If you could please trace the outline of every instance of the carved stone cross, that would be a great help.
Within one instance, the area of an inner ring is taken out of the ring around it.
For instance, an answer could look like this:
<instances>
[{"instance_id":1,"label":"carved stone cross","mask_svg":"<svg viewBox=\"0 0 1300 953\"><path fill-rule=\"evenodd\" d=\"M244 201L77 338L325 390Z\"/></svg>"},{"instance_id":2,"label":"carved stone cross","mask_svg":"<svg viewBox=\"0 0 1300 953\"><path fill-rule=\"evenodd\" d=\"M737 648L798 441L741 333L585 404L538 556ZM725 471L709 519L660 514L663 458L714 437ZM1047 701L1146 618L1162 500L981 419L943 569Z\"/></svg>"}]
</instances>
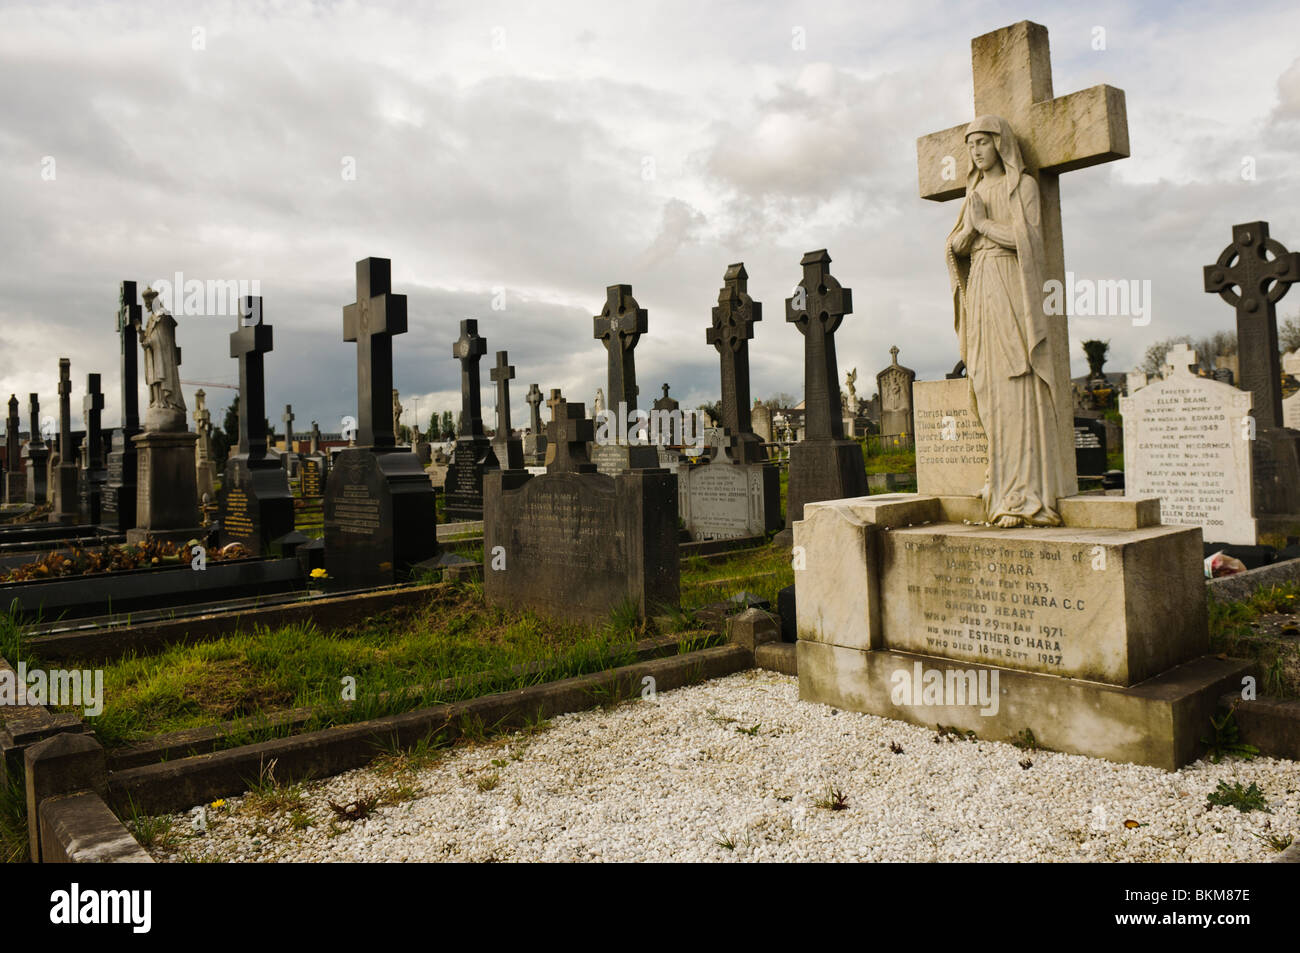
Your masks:
<instances>
[{"instance_id":1,"label":"carved stone cross","mask_svg":"<svg viewBox=\"0 0 1300 953\"><path fill-rule=\"evenodd\" d=\"M647 311L640 307L633 296L631 285L615 285L607 287L607 302L602 312L594 317L594 337L602 341L607 351L608 375L608 403L611 410L618 412L618 403L624 402L628 411L636 409L638 390L635 379L634 351L640 336L648 330Z\"/></svg>"},{"instance_id":2,"label":"carved stone cross","mask_svg":"<svg viewBox=\"0 0 1300 953\"><path fill-rule=\"evenodd\" d=\"M60 378L58 386L60 409L59 451L62 466L75 465L75 461L71 460L71 408L70 401L72 386L70 375L70 358L59 358L59 374Z\"/></svg>"},{"instance_id":3,"label":"carved stone cross","mask_svg":"<svg viewBox=\"0 0 1300 953\"><path fill-rule=\"evenodd\" d=\"M1190 366L1196 364L1198 360L1196 352L1183 343L1167 351L1166 361L1167 365L1172 368L1172 373L1191 375Z\"/></svg>"},{"instance_id":4,"label":"carved stone cross","mask_svg":"<svg viewBox=\"0 0 1300 953\"><path fill-rule=\"evenodd\" d=\"M1221 253L1216 263L1204 268L1205 292L1218 294L1236 309L1240 388L1253 393L1253 413L1259 427L1280 427L1283 423L1277 326L1275 305L1300 278L1300 253L1290 252L1279 242L1270 238L1266 222L1259 221L1233 226L1233 242Z\"/></svg>"},{"instance_id":5,"label":"carved stone cross","mask_svg":"<svg viewBox=\"0 0 1300 953\"><path fill-rule=\"evenodd\" d=\"M498 440L510 437L512 428L510 416L509 393L509 381L515 378L515 367L508 363L508 351L496 351L496 364L490 371L490 379L497 384L497 436Z\"/></svg>"},{"instance_id":6,"label":"carved stone cross","mask_svg":"<svg viewBox=\"0 0 1300 953\"><path fill-rule=\"evenodd\" d=\"M786 299L786 320L798 327L805 341L805 439L844 439L840 408L836 354L833 335L845 315L852 312L851 290L843 287L829 272L830 256L825 249L806 253L801 260L804 275L793 297Z\"/></svg>"},{"instance_id":7,"label":"carved stone cross","mask_svg":"<svg viewBox=\"0 0 1300 953\"><path fill-rule=\"evenodd\" d=\"M748 341L754 337L753 324L761 320L762 306L747 293L747 273L742 263L734 263L726 269L723 286L719 293L717 306L712 309L712 326L706 331L706 340L719 352L721 365L722 426L733 434L747 433L751 430L750 383L748 355Z\"/></svg>"},{"instance_id":8,"label":"carved stone cross","mask_svg":"<svg viewBox=\"0 0 1300 953\"><path fill-rule=\"evenodd\" d=\"M291 404L286 404L284 412L282 415L282 421L285 425L286 429L286 443L285 441L286 452L293 452L294 431L293 426L295 419Z\"/></svg>"},{"instance_id":9,"label":"carved stone cross","mask_svg":"<svg viewBox=\"0 0 1300 953\"><path fill-rule=\"evenodd\" d=\"M544 397L537 383L532 383L525 399L530 406L531 413L530 422L530 432L534 435L539 435L541 431L540 405Z\"/></svg>"},{"instance_id":10,"label":"carved stone cross","mask_svg":"<svg viewBox=\"0 0 1300 953\"><path fill-rule=\"evenodd\" d=\"M390 449L396 445L396 436L393 430L391 407L392 377L392 336L407 332L407 296L391 293L391 260L379 258L367 258L356 263L357 301L343 308L344 341L357 343L358 419L356 446Z\"/></svg>"},{"instance_id":11,"label":"carved stone cross","mask_svg":"<svg viewBox=\"0 0 1300 953\"><path fill-rule=\"evenodd\" d=\"M32 392L29 396L30 428L29 448L34 449L44 449L44 442L40 427L40 418L39 395Z\"/></svg>"},{"instance_id":12,"label":"carved stone cross","mask_svg":"<svg viewBox=\"0 0 1300 953\"><path fill-rule=\"evenodd\" d=\"M19 452L19 403L15 395L11 394L8 404L8 415L6 441L8 466L11 471L18 472L19 468L18 460Z\"/></svg>"},{"instance_id":13,"label":"carved stone cross","mask_svg":"<svg viewBox=\"0 0 1300 953\"><path fill-rule=\"evenodd\" d=\"M238 452L253 461L265 457L267 450L267 437L266 433L264 355L273 349L273 328L262 321L262 301L260 296L243 298L244 315L256 315L256 323L240 325L230 336L230 357L238 359L240 371L239 433Z\"/></svg>"},{"instance_id":14,"label":"carved stone cross","mask_svg":"<svg viewBox=\"0 0 1300 953\"><path fill-rule=\"evenodd\" d=\"M552 412L552 420L548 426L548 436L546 466L548 473L574 472L579 473L595 472L597 466L589 462L587 446L594 437L594 423L586 418L584 406L580 403L570 404L564 400L559 389L551 389L551 399L547 402Z\"/></svg>"},{"instance_id":15,"label":"carved stone cross","mask_svg":"<svg viewBox=\"0 0 1300 953\"><path fill-rule=\"evenodd\" d=\"M87 392L82 402L83 420L86 431L86 442L85 465L87 469L98 470L104 466L102 432L102 412L105 402L101 389L101 375L96 372L87 375Z\"/></svg>"},{"instance_id":16,"label":"carved stone cross","mask_svg":"<svg viewBox=\"0 0 1300 953\"><path fill-rule=\"evenodd\" d=\"M453 357L461 362L462 409L458 436L482 436L484 432L481 408L479 361L486 352L486 339L478 335L476 319L465 319L460 322L460 336L453 344Z\"/></svg>"}]
</instances>

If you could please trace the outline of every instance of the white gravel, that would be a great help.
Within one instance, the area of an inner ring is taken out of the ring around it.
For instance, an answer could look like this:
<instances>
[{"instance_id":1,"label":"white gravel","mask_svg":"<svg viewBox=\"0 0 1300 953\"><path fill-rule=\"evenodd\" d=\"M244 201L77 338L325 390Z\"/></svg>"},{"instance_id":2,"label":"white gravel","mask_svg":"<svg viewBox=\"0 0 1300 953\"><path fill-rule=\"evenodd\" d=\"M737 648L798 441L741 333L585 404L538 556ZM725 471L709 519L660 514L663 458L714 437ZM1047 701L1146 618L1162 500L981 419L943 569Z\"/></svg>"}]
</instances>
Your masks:
<instances>
[{"instance_id":1,"label":"white gravel","mask_svg":"<svg viewBox=\"0 0 1300 953\"><path fill-rule=\"evenodd\" d=\"M799 701L796 678L755 670L607 709L558 717L541 733L455 749L427 768L394 777L369 768L305 786L296 828L286 812L260 817L251 795L206 808L207 831L191 834L200 809L175 817L170 846L153 848L158 860L299 861L949 861L1265 861L1277 856L1260 835L1300 836L1300 770L1294 762L1274 760L1198 762L1175 773L982 741L939 741L931 729ZM364 820L337 822L327 804L393 788L400 780L416 787L416 797L378 808ZM1259 784L1273 813L1240 813L1235 807L1205 807L1219 780ZM847 796L843 811L817 806L832 786Z\"/></svg>"}]
</instances>

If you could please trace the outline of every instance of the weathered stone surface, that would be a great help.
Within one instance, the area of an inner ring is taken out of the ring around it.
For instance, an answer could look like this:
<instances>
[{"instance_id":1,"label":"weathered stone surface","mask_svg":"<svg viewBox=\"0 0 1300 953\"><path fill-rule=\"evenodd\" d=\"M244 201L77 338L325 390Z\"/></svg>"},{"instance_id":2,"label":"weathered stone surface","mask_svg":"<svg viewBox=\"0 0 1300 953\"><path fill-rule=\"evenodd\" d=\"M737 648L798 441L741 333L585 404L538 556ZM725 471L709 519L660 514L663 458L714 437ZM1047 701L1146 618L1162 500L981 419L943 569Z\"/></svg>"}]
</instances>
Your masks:
<instances>
[{"instance_id":1,"label":"weathered stone surface","mask_svg":"<svg viewBox=\"0 0 1300 953\"><path fill-rule=\"evenodd\" d=\"M735 463L723 453L709 464L694 466L679 464L673 469L677 472L680 516L693 540L706 540L758 536L781 529L779 475L774 465L766 463Z\"/></svg>"},{"instance_id":2,"label":"weathered stone surface","mask_svg":"<svg viewBox=\"0 0 1300 953\"><path fill-rule=\"evenodd\" d=\"M124 533L136 526L136 512L138 467L136 446L132 439L140 430L138 407L138 346L137 331L142 319L142 309L137 299L137 286L135 281L122 281L120 285L119 305L116 321L120 347L121 425L113 440L113 447L107 459L107 480L102 504L104 524Z\"/></svg>"},{"instance_id":3,"label":"weathered stone surface","mask_svg":"<svg viewBox=\"0 0 1300 953\"><path fill-rule=\"evenodd\" d=\"M898 363L899 348L893 345L890 349L892 361L890 365L877 374L877 387L880 398L880 435L915 434L914 409L912 391L916 372Z\"/></svg>"},{"instance_id":4,"label":"weathered stone surface","mask_svg":"<svg viewBox=\"0 0 1300 953\"><path fill-rule=\"evenodd\" d=\"M536 476L520 471L493 471L485 476L484 561L484 593L491 603L538 610L563 618L589 622L604 621L615 608L631 600L643 616L679 605L677 477L661 469L634 470L613 476L597 473L585 455L592 428L581 404L568 404L557 389L552 391L547 474Z\"/></svg>"},{"instance_id":5,"label":"weathered stone surface","mask_svg":"<svg viewBox=\"0 0 1300 953\"><path fill-rule=\"evenodd\" d=\"M780 642L781 636L779 619L770 613L756 608L750 608L726 620L727 639L730 643L742 646L752 652L759 646L768 643Z\"/></svg>"},{"instance_id":6,"label":"weathered stone surface","mask_svg":"<svg viewBox=\"0 0 1300 953\"><path fill-rule=\"evenodd\" d=\"M985 483L988 464L988 439L974 412L970 383L967 378L954 378L941 381L917 381L913 386L915 408L917 489L921 495L958 496L977 497Z\"/></svg>"},{"instance_id":7,"label":"weathered stone surface","mask_svg":"<svg viewBox=\"0 0 1300 953\"><path fill-rule=\"evenodd\" d=\"M523 469L524 463L522 441L513 434L511 422L509 391L509 381L515 377L515 367L508 363L508 351L497 351L497 364L490 370L490 379L497 384L497 411L496 434L492 442L493 451L500 467L507 469Z\"/></svg>"},{"instance_id":8,"label":"weathered stone surface","mask_svg":"<svg viewBox=\"0 0 1300 953\"><path fill-rule=\"evenodd\" d=\"M9 504L24 502L26 481L25 474L21 472L20 454L19 405L16 396L11 394L8 404L6 443L7 468L4 474L4 501Z\"/></svg>"},{"instance_id":9,"label":"weathered stone surface","mask_svg":"<svg viewBox=\"0 0 1300 953\"><path fill-rule=\"evenodd\" d=\"M99 793L82 792L65 796L48 798L39 805L41 863L153 863L152 858L111 811Z\"/></svg>"},{"instance_id":10,"label":"weathered stone surface","mask_svg":"<svg viewBox=\"0 0 1300 953\"><path fill-rule=\"evenodd\" d=\"M107 793L107 769L105 752L98 741L86 734L60 733L30 746L24 751L24 768L30 855L35 861L41 857L40 840L40 806L47 798L83 791L90 791L102 796Z\"/></svg>"},{"instance_id":11,"label":"weathered stone surface","mask_svg":"<svg viewBox=\"0 0 1300 953\"><path fill-rule=\"evenodd\" d=\"M137 526L126 532L128 543L138 543L147 538L182 542L203 535L198 508L195 456L196 434L185 431L147 431L132 438L136 447L138 464L136 511Z\"/></svg>"},{"instance_id":12,"label":"weathered stone surface","mask_svg":"<svg viewBox=\"0 0 1300 953\"><path fill-rule=\"evenodd\" d=\"M1251 393L1190 373L1186 365L1195 359L1195 353L1183 347L1169 352L1173 371L1167 379L1151 384L1133 396L1121 398L1120 409L1125 421L1125 492L1127 496L1160 498L1162 519L1167 523L1202 527L1206 541L1252 545L1258 541L1252 501Z\"/></svg>"},{"instance_id":13,"label":"weathered stone surface","mask_svg":"<svg viewBox=\"0 0 1300 953\"><path fill-rule=\"evenodd\" d=\"M39 506L46 502L49 489L49 480L48 467L50 456L50 450L42 436L38 393L32 393L29 397L30 425L28 442L23 446L22 455L27 477L25 486L26 502Z\"/></svg>"}]
</instances>

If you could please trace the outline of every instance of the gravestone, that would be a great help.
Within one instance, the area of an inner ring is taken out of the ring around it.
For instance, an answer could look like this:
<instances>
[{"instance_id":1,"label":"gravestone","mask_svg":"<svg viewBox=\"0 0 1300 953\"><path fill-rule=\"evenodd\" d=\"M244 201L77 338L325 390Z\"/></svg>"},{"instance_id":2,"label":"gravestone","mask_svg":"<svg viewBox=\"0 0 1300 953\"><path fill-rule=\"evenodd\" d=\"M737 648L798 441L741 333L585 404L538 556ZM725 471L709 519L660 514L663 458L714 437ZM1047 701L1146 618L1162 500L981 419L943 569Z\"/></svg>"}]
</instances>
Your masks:
<instances>
[{"instance_id":1,"label":"gravestone","mask_svg":"<svg viewBox=\"0 0 1300 953\"><path fill-rule=\"evenodd\" d=\"M143 294L146 323L135 328L144 354L144 373L150 396L143 432L132 438L137 450L136 525L126 533L128 543L137 544L149 538L180 543L202 536L196 473L196 447L198 436L188 431L188 415L179 380L179 367L182 361L181 349L176 342L176 320L158 300L158 293L149 287Z\"/></svg>"},{"instance_id":2,"label":"gravestone","mask_svg":"<svg viewBox=\"0 0 1300 953\"><path fill-rule=\"evenodd\" d=\"M453 344L452 355L461 365L462 405L457 438L445 479L446 492L444 510L447 522L482 520L483 516L483 473L500 465L490 442L486 436L482 419L479 361L486 353L486 339L478 335L476 319L467 319L460 322L460 336Z\"/></svg>"},{"instance_id":3,"label":"gravestone","mask_svg":"<svg viewBox=\"0 0 1300 953\"><path fill-rule=\"evenodd\" d=\"M86 434L83 446L81 474L79 489L81 522L93 525L100 524L102 517L102 499L107 476L104 451L102 425L102 411L105 403L101 388L101 374L93 373L87 376L87 392L83 400L83 420Z\"/></svg>"},{"instance_id":4,"label":"gravestone","mask_svg":"<svg viewBox=\"0 0 1300 953\"><path fill-rule=\"evenodd\" d=\"M78 523L80 518L78 499L78 464L72 448L70 359L62 357L59 361L59 448L51 458L54 496L50 522L71 525Z\"/></svg>"},{"instance_id":5,"label":"gravestone","mask_svg":"<svg viewBox=\"0 0 1300 953\"><path fill-rule=\"evenodd\" d=\"M1095 418L1075 417L1075 453L1077 474L1087 476L1103 476L1108 470L1106 425L1104 421Z\"/></svg>"},{"instance_id":6,"label":"gravestone","mask_svg":"<svg viewBox=\"0 0 1300 953\"><path fill-rule=\"evenodd\" d=\"M492 442L492 448L499 464L502 468L510 470L522 469L524 464L522 441L514 436L511 424L509 397L509 381L515 377L515 368L508 363L508 355L505 350L496 352L497 364L490 370L490 379L497 384L496 435Z\"/></svg>"},{"instance_id":7,"label":"gravestone","mask_svg":"<svg viewBox=\"0 0 1300 953\"><path fill-rule=\"evenodd\" d=\"M29 396L30 423L29 440L23 449L22 454L27 475L25 494L26 502L41 506L47 502L48 488L48 464L50 453L42 435L38 394L32 392Z\"/></svg>"},{"instance_id":8,"label":"gravestone","mask_svg":"<svg viewBox=\"0 0 1300 953\"><path fill-rule=\"evenodd\" d=\"M8 405L7 431L6 438L7 471L4 476L4 501L9 504L25 502L26 474L21 470L20 457L19 404L16 395L11 395Z\"/></svg>"},{"instance_id":9,"label":"gravestone","mask_svg":"<svg viewBox=\"0 0 1300 953\"><path fill-rule=\"evenodd\" d=\"M759 437L752 432L749 385L748 341L753 338L753 324L761 319L761 303L754 301L747 291L747 275L742 262L728 266L705 340L719 352L723 426L711 441L716 448L707 464L678 468L681 519L694 540L705 540L758 536L781 529L779 475L775 466L767 458Z\"/></svg>"},{"instance_id":10,"label":"gravestone","mask_svg":"<svg viewBox=\"0 0 1300 953\"><path fill-rule=\"evenodd\" d=\"M256 556L272 552L281 538L294 531L295 523L293 498L281 457L268 447L265 414L265 354L273 350L273 327L264 322L263 298L249 296L242 300L240 326L229 335L229 356L239 361L239 441L235 452L229 456L224 470L220 512L222 545L240 543ZM291 408L286 407L286 417L292 418Z\"/></svg>"},{"instance_id":11,"label":"gravestone","mask_svg":"<svg viewBox=\"0 0 1300 953\"><path fill-rule=\"evenodd\" d=\"M635 350L640 338L648 329L647 311L639 306L629 285L607 286L607 300L602 312L593 318L594 338L602 341L607 353L608 407L603 409L598 406L595 415L596 434L591 456L599 471L611 476L629 469L659 468L657 448L645 444L630 416L636 411L639 391L635 376ZM602 402L599 389L597 403Z\"/></svg>"},{"instance_id":12,"label":"gravestone","mask_svg":"<svg viewBox=\"0 0 1300 953\"><path fill-rule=\"evenodd\" d=\"M484 597L489 604L539 611L558 618L585 623L602 623L620 606L633 602L642 617L677 607L680 600L675 477L661 469L637 469L612 476L598 472L588 458L587 445L595 431L581 404L568 404L556 389L552 393L546 474L497 469L485 474L484 559Z\"/></svg>"},{"instance_id":13,"label":"gravestone","mask_svg":"<svg viewBox=\"0 0 1300 953\"><path fill-rule=\"evenodd\" d=\"M1129 145L1124 91L1105 84L1054 98L1048 32L1044 26L1023 21L975 38L971 43L974 116L996 115L1006 119L1015 130L1027 170L1036 178L1045 258L1041 276L1064 287L1065 275L1059 180L1064 173L1128 157ZM971 162L965 139L968 124L964 123L917 139L918 174L921 197L935 202L963 198ZM1057 461L1064 471L1064 496L1077 492L1077 480L1073 472L1073 407L1067 393L1070 377L1067 320L1064 307L1059 314L1048 316L1048 344L1055 379L1067 392L1054 400L1057 417Z\"/></svg>"},{"instance_id":14,"label":"gravestone","mask_svg":"<svg viewBox=\"0 0 1300 953\"><path fill-rule=\"evenodd\" d=\"M915 435L915 426L912 390L916 372L898 363L899 348L891 345L891 365L876 375L880 402L880 435L891 436L903 434Z\"/></svg>"},{"instance_id":15,"label":"gravestone","mask_svg":"<svg viewBox=\"0 0 1300 953\"><path fill-rule=\"evenodd\" d=\"M108 456L107 469L108 476L102 503L104 524L123 534L136 526L136 512L138 472L138 451L133 438L140 433L138 402L138 332L142 319L142 309L137 300L137 287L135 281L122 281L120 285L119 304L116 320L120 349L121 423Z\"/></svg>"},{"instance_id":16,"label":"gravestone","mask_svg":"<svg viewBox=\"0 0 1300 953\"><path fill-rule=\"evenodd\" d=\"M1129 396L1134 395L1140 390L1148 385L1148 378L1146 372L1135 370L1127 373L1126 378L1126 391Z\"/></svg>"},{"instance_id":17,"label":"gravestone","mask_svg":"<svg viewBox=\"0 0 1300 953\"><path fill-rule=\"evenodd\" d=\"M326 571L336 584L348 587L390 584L410 576L412 566L437 555L435 492L413 453L396 447L391 411L392 369L392 337L407 331L407 296L391 293L391 261L370 257L356 263L356 302L343 308L344 340L357 343L358 403L356 445L339 452L328 472L324 506Z\"/></svg>"},{"instance_id":18,"label":"gravestone","mask_svg":"<svg viewBox=\"0 0 1300 953\"><path fill-rule=\"evenodd\" d=\"M1278 350L1276 304L1300 278L1300 253L1291 252L1270 236L1267 222L1258 221L1233 226L1233 242L1223 250L1215 264L1204 267L1204 291L1217 294L1236 309L1239 386L1252 394L1255 429L1251 443L1253 453L1254 515L1294 520L1300 513L1300 433L1285 428L1281 392L1281 365Z\"/></svg>"},{"instance_id":19,"label":"gravestone","mask_svg":"<svg viewBox=\"0 0 1300 953\"><path fill-rule=\"evenodd\" d=\"M755 398L751 411L751 424L753 432L765 443L770 443L774 441L771 409L762 403L759 399Z\"/></svg>"},{"instance_id":20,"label":"gravestone","mask_svg":"<svg viewBox=\"0 0 1300 953\"><path fill-rule=\"evenodd\" d=\"M291 479L297 477L298 456L295 445L295 435L293 427L295 418L291 405L286 403L282 418L285 428L285 451L280 456L280 463L285 469Z\"/></svg>"},{"instance_id":21,"label":"gravestone","mask_svg":"<svg viewBox=\"0 0 1300 953\"><path fill-rule=\"evenodd\" d=\"M321 450L321 433L317 421L312 421L308 454L302 458L299 474L299 492L305 498L318 498L322 496L328 471L329 456Z\"/></svg>"},{"instance_id":22,"label":"gravestone","mask_svg":"<svg viewBox=\"0 0 1300 953\"><path fill-rule=\"evenodd\" d=\"M805 375L804 439L791 447L790 455L786 518L787 534L795 521L802 519L804 505L808 502L866 495L867 485L862 449L856 441L845 439L840 405L834 334L847 314L852 313L851 289L844 288L829 272L830 256L825 249L806 253L801 260L803 275L795 295L786 300L786 321L795 325L804 339Z\"/></svg>"},{"instance_id":23,"label":"gravestone","mask_svg":"<svg viewBox=\"0 0 1300 953\"><path fill-rule=\"evenodd\" d=\"M1257 544L1257 526L1252 503L1252 460L1250 436L1252 393L1192 373L1187 366L1195 361L1195 353L1182 344L1168 352L1173 371L1166 379L1152 383L1137 394L1121 399L1125 447L1125 494L1130 497L1160 497L1163 522L1201 527L1205 542L1248 545Z\"/></svg>"},{"instance_id":24,"label":"gravestone","mask_svg":"<svg viewBox=\"0 0 1300 953\"><path fill-rule=\"evenodd\" d=\"M543 395L537 383L532 383L525 399L530 406L530 429L528 434L524 439L523 447L526 464L533 466L544 466L545 462L547 442L546 435L543 431L540 413L540 405L543 399Z\"/></svg>"},{"instance_id":25,"label":"gravestone","mask_svg":"<svg viewBox=\"0 0 1300 953\"><path fill-rule=\"evenodd\" d=\"M215 501L216 497L215 484L216 470L212 440L211 412L206 406L206 394L202 388L196 390L194 415L196 432L199 438L196 447L196 490L201 501Z\"/></svg>"},{"instance_id":26,"label":"gravestone","mask_svg":"<svg viewBox=\"0 0 1300 953\"><path fill-rule=\"evenodd\" d=\"M1300 389L1282 400L1283 426L1292 429L1300 429ZM1296 351L1282 356L1282 369L1284 373L1300 381L1300 351Z\"/></svg>"}]
</instances>

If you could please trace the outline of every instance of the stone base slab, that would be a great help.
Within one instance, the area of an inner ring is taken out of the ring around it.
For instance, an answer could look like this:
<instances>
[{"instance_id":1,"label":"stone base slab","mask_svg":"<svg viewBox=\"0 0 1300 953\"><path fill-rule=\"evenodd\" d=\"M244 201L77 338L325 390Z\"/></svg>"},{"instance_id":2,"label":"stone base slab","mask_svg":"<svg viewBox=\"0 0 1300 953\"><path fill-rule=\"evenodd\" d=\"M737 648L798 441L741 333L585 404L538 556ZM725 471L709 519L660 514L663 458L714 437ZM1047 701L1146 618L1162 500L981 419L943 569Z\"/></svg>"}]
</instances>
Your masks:
<instances>
[{"instance_id":1,"label":"stone base slab","mask_svg":"<svg viewBox=\"0 0 1300 953\"><path fill-rule=\"evenodd\" d=\"M1023 738L1022 732L1031 731L1038 747L1119 762L1143 764L1173 771L1198 757L1220 695L1241 690L1242 680L1254 667L1242 660L1202 656L1134 686L1121 687L888 650L865 651L801 640L796 647L801 700L926 725L944 725L975 732L979 739L1009 742ZM990 689L997 673L996 711L991 703L986 715L979 704L901 704L893 701L904 680L912 686L918 663L923 672L966 672L982 673Z\"/></svg>"}]
</instances>

